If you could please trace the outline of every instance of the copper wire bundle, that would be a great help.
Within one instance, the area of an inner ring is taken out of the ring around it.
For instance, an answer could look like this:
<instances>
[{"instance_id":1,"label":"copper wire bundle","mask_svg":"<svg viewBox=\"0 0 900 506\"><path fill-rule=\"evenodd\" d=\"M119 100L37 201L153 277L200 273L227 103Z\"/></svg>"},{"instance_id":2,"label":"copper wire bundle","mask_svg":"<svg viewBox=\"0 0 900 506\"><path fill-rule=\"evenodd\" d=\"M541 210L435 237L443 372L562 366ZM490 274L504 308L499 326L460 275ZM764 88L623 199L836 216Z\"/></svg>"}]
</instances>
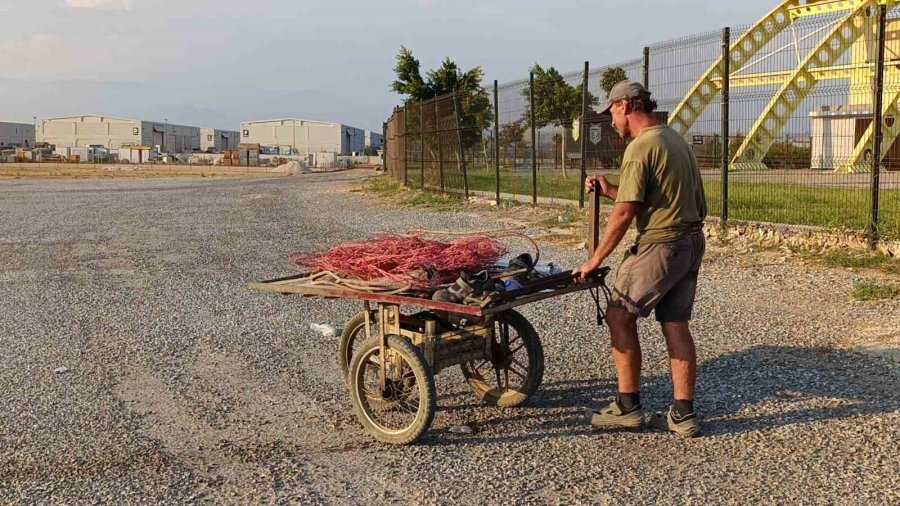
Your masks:
<instances>
[{"instance_id":1,"label":"copper wire bundle","mask_svg":"<svg viewBox=\"0 0 900 506\"><path fill-rule=\"evenodd\" d=\"M313 255L297 253L290 256L290 263L307 267L317 273L328 273L340 278L370 283L369 287L427 290L454 281L462 271L473 272L488 268L496 263L506 252L506 247L495 239L481 235L463 237L453 242L447 242L425 239L417 235L403 235L383 233L377 239L343 244L321 254Z\"/></svg>"}]
</instances>

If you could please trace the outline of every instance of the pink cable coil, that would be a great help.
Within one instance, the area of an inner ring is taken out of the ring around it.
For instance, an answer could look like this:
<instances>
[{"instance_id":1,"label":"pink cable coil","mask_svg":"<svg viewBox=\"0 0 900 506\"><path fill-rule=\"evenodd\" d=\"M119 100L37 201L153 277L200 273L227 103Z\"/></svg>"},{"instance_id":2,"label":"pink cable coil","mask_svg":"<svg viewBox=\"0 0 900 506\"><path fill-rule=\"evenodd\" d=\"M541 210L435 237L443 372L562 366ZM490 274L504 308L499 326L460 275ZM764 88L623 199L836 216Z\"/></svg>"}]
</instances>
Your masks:
<instances>
[{"instance_id":1,"label":"pink cable coil","mask_svg":"<svg viewBox=\"0 0 900 506\"><path fill-rule=\"evenodd\" d=\"M506 247L496 240L482 236L464 237L451 243L426 239L416 236L382 233L378 239L344 244L336 247L323 254L312 255L301 253L294 253L288 258L292 264L304 266L316 272L330 272L345 278L388 284L407 285L418 290L426 290L455 281L462 271L473 272L489 268L506 253Z\"/></svg>"}]
</instances>

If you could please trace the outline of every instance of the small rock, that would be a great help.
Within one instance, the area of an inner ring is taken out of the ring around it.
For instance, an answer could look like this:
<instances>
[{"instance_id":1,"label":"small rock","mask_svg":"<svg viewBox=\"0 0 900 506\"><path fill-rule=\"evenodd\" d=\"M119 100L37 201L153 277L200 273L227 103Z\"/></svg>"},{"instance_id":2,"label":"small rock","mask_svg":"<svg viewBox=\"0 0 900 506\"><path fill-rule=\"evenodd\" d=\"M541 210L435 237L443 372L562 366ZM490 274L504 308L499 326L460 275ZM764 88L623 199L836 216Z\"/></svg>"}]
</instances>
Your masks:
<instances>
[{"instance_id":1,"label":"small rock","mask_svg":"<svg viewBox=\"0 0 900 506\"><path fill-rule=\"evenodd\" d=\"M311 323L310 328L314 331L320 333L323 337L327 337L331 338L336 336L337 333L335 328L333 326L326 324L321 324Z\"/></svg>"},{"instance_id":2,"label":"small rock","mask_svg":"<svg viewBox=\"0 0 900 506\"><path fill-rule=\"evenodd\" d=\"M448 432L455 434L470 435L474 433L474 429L467 425L459 425L448 428Z\"/></svg>"},{"instance_id":3,"label":"small rock","mask_svg":"<svg viewBox=\"0 0 900 506\"><path fill-rule=\"evenodd\" d=\"M60 375L65 373L68 372L68 368L64 366L62 366L53 370L54 375Z\"/></svg>"}]
</instances>

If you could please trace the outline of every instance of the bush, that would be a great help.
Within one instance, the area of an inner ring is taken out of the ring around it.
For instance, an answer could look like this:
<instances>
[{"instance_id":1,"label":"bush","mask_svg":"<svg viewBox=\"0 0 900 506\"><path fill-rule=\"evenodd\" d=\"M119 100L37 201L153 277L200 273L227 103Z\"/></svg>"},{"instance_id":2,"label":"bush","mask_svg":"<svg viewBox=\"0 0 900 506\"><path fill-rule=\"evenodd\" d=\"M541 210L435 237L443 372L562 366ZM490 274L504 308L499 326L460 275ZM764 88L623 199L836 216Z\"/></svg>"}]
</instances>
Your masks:
<instances>
[{"instance_id":1,"label":"bush","mask_svg":"<svg viewBox=\"0 0 900 506\"><path fill-rule=\"evenodd\" d=\"M772 144L768 152L762 161L767 166L771 169L781 170L802 169L810 168L811 148L798 146L788 142L777 142Z\"/></svg>"}]
</instances>

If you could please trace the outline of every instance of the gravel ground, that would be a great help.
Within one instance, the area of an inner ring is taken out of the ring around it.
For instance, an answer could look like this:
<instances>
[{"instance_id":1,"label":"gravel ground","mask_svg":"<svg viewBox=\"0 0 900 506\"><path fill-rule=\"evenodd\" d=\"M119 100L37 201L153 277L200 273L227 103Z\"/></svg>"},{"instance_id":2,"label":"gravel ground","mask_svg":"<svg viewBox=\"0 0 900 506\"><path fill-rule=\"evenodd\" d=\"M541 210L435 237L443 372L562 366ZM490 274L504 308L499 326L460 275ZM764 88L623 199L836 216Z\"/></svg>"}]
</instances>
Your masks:
<instances>
[{"instance_id":1,"label":"gravel ground","mask_svg":"<svg viewBox=\"0 0 900 506\"><path fill-rule=\"evenodd\" d=\"M526 407L504 410L477 404L455 368L438 376L439 410L431 430L413 447L390 447L373 442L355 421L335 360L337 342L310 330L311 322L341 326L357 309L356 304L249 292L244 284L292 273L286 255L297 250L318 250L382 230L483 228L502 215L486 211L442 212L390 208L363 194L345 192L362 172L252 180L20 181L0 183L0 354L0 501L8 503L246 503L250 502L387 503L707 503L899 504L900 500L900 378L895 367L876 357L850 351L855 336L898 333L899 303L849 303L853 280L867 274L824 269L769 254L733 254L712 246L702 274L694 325L701 365L697 405L703 416L704 436L690 441L651 431L611 433L593 432L583 422L581 406L599 404L615 390L607 331L595 326L590 298L583 294L548 300L522 309L541 334L547 361L543 387ZM656 324L641 322L645 362L643 390L646 408L664 409L671 391L664 341ZM585 252L546 246L545 255L568 267L580 264ZM473 435L455 434L448 430L464 423L476 429Z\"/></svg>"}]
</instances>

